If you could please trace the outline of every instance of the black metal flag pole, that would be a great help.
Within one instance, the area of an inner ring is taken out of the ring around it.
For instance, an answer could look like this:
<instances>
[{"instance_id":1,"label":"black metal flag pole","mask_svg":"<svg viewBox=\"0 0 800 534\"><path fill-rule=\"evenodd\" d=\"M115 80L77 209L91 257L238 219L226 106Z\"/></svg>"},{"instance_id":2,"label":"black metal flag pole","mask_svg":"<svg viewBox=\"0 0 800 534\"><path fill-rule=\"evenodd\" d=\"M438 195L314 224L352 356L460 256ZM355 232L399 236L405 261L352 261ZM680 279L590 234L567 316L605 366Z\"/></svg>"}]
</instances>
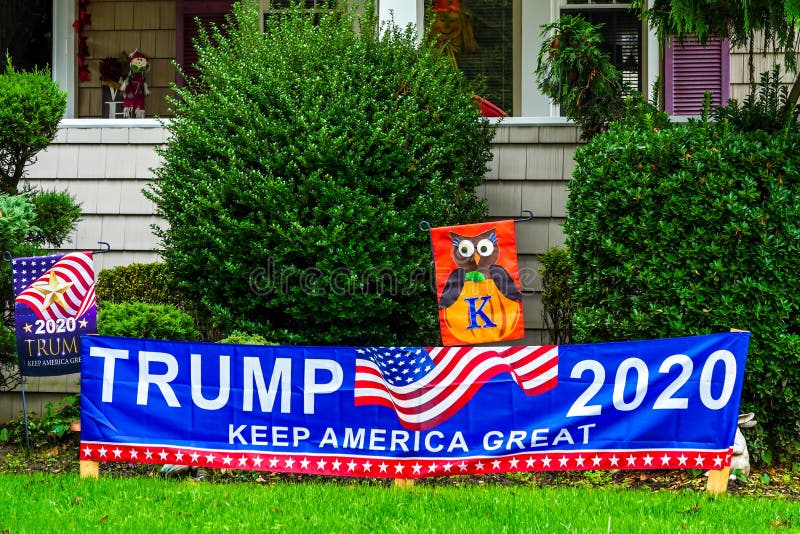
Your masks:
<instances>
[{"instance_id":1,"label":"black metal flag pole","mask_svg":"<svg viewBox=\"0 0 800 534\"><path fill-rule=\"evenodd\" d=\"M25 375L21 375L20 386L21 390L23 414L25 429L26 456L30 457L30 435L27 406L26 399L25 387L26 379ZM19 360L19 354L18 357Z\"/></svg>"},{"instance_id":2,"label":"black metal flag pole","mask_svg":"<svg viewBox=\"0 0 800 534\"><path fill-rule=\"evenodd\" d=\"M22 407L25 432L25 444L26 456L30 456L30 435L28 414L25 385L26 383L26 376L20 371L20 386L22 402ZM3 261L12 262L13 256L10 251L4 251L2 257ZM21 361L17 350L18 361L21 369Z\"/></svg>"},{"instance_id":3,"label":"black metal flag pole","mask_svg":"<svg viewBox=\"0 0 800 534\"><path fill-rule=\"evenodd\" d=\"M532 210L524 209L520 211L524 216L520 218L514 220L514 222L526 222L530 221L534 218L534 214ZM430 232L432 227L429 221L423 220L419 224L419 229L424 232Z\"/></svg>"}]
</instances>

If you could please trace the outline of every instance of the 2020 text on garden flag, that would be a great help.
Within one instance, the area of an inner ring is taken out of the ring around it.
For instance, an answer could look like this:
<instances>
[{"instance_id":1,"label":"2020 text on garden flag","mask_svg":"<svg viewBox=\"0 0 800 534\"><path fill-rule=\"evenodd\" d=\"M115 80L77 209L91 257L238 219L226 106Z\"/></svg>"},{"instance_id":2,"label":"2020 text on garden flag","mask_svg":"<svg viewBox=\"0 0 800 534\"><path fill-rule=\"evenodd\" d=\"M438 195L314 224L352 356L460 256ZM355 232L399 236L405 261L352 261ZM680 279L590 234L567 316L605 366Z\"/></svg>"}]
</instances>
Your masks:
<instances>
[{"instance_id":1,"label":"2020 text on garden flag","mask_svg":"<svg viewBox=\"0 0 800 534\"><path fill-rule=\"evenodd\" d=\"M521 288L518 269L514 220L432 228L431 236L436 276L436 285L440 327L443 346L468 345L524 338L524 326Z\"/></svg>"},{"instance_id":2,"label":"2020 text on garden flag","mask_svg":"<svg viewBox=\"0 0 800 534\"><path fill-rule=\"evenodd\" d=\"M84 336L82 342L81 417L81 460L182 464L210 468L226 468L344 476L415 478L429 476L553 470L652 469L719 469L730 464L750 333L737 332L674 339L541 347L348 347L256 346Z\"/></svg>"},{"instance_id":3,"label":"2020 text on garden flag","mask_svg":"<svg viewBox=\"0 0 800 534\"><path fill-rule=\"evenodd\" d=\"M80 371L80 335L96 333L95 276L91 251L55 255L12 259L12 267L15 295L15 322L20 369L23 376L44 376L70 374Z\"/></svg>"}]
</instances>

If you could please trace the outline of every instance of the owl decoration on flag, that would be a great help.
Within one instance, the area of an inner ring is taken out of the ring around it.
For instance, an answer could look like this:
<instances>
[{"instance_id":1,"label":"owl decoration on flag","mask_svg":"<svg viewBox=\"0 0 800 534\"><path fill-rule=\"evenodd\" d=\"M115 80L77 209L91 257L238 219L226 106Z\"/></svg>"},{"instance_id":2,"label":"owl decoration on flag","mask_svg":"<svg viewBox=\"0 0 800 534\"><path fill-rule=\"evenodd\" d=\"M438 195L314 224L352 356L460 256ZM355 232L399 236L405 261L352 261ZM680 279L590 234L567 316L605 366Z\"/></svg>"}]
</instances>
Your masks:
<instances>
[{"instance_id":1,"label":"owl decoration on flag","mask_svg":"<svg viewBox=\"0 0 800 534\"><path fill-rule=\"evenodd\" d=\"M524 337L524 325L522 309L522 296L517 261L514 221L499 222L437 228L431 230L437 281L437 294L441 332L444 345L467 345L513 339Z\"/></svg>"}]
</instances>

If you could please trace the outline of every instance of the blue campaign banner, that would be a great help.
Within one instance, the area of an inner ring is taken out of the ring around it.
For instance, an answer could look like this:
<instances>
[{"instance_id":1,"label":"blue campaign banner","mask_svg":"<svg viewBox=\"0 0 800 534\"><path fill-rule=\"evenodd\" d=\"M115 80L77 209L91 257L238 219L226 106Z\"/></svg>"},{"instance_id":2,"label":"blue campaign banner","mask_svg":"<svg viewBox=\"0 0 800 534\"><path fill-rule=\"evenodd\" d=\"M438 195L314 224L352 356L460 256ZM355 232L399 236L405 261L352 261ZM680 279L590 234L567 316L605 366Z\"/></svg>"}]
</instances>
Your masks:
<instances>
[{"instance_id":1,"label":"blue campaign banner","mask_svg":"<svg viewBox=\"0 0 800 534\"><path fill-rule=\"evenodd\" d=\"M81 426L81 456L83 460L157 463L329 475L412 478L429 476L526 471L607 469L718 469L729 465L737 422L749 337L746 331L692 337L580 345L499 347L327 347L234 345L89 336L82 337Z\"/></svg>"}]
</instances>

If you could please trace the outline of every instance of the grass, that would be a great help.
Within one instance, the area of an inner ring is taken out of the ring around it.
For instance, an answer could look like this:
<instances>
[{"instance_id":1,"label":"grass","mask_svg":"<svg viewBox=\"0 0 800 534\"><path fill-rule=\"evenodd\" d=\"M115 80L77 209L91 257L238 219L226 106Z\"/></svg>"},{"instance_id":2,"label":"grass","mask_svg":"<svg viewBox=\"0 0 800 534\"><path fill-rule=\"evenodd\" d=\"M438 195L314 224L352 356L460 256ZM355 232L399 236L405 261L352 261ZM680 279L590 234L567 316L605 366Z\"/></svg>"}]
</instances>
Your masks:
<instances>
[{"instance_id":1,"label":"grass","mask_svg":"<svg viewBox=\"0 0 800 534\"><path fill-rule=\"evenodd\" d=\"M153 478L120 478L80 479L76 474L34 474L30 475L0 474L0 533L94 532L261 532L280 529L292 532L547 532L624 532L787 532L800 526L800 501L726 495L715 498L692 491L653 491L612 488L538 487L477 485L449 486L416 486L405 489L356 481L351 484L319 481L264 484L245 483L225 484Z\"/></svg>"}]
</instances>

